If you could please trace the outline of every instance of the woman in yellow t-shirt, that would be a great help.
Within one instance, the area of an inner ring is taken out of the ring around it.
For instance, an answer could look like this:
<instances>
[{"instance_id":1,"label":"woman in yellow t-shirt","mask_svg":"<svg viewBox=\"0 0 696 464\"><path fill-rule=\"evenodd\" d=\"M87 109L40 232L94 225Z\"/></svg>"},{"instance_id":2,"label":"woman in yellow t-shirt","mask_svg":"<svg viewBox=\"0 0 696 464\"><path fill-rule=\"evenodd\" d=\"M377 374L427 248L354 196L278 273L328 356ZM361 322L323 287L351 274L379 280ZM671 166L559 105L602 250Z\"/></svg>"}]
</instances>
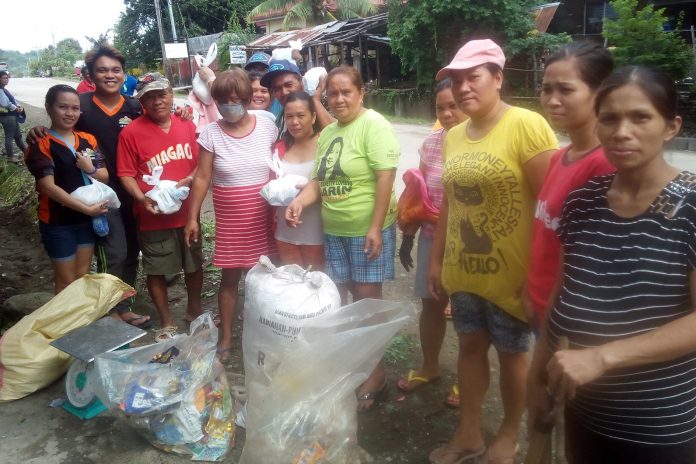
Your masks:
<instances>
[{"instance_id":1,"label":"woman in yellow t-shirt","mask_svg":"<svg viewBox=\"0 0 696 464\"><path fill-rule=\"evenodd\" d=\"M443 145L443 185L446 191L434 239L429 272L429 289L434 296L450 295L453 323L459 339L458 369L460 397L460 415L457 429L451 442L431 452L430 461L437 464L460 462L486 454L485 462L500 464L513 462L517 451L518 430L525 407L529 328L524 315L520 295L526 277L535 197L542 185L551 155L557 147L556 137L543 117L533 112L506 104L500 97L505 59L503 52L492 40L475 40L467 43L458 51L451 63L438 73L437 80L451 77L453 94L460 108L470 119L450 130ZM486 448L480 428L481 408L489 382L488 351L492 343L499 356L501 393L504 409L504 419L491 444Z\"/></svg>"}]
</instances>

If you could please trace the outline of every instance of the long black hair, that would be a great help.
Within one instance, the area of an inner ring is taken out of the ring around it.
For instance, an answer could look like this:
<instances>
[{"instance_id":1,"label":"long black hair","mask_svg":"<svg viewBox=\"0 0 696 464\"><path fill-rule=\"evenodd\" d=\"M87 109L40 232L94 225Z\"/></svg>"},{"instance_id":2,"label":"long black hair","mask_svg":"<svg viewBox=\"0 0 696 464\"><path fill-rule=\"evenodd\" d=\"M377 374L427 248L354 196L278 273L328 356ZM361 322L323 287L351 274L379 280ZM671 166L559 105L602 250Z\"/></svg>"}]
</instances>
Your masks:
<instances>
[{"instance_id":1,"label":"long black hair","mask_svg":"<svg viewBox=\"0 0 696 464\"><path fill-rule=\"evenodd\" d=\"M555 62L571 58L575 59L575 63L582 81L595 91L599 88L604 80L609 76L613 69L614 63L612 55L607 49L596 43L583 41L578 41L567 45L554 52L545 61L545 66L547 67Z\"/></svg>"}]
</instances>

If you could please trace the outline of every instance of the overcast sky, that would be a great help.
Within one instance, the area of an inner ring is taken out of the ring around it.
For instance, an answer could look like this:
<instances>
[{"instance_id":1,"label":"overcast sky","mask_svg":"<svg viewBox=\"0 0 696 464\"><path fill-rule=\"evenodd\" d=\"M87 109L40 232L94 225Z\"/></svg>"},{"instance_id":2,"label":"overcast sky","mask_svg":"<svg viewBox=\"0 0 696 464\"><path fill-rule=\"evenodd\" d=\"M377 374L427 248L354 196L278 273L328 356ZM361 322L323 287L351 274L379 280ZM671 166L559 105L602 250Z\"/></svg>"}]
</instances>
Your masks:
<instances>
[{"instance_id":1,"label":"overcast sky","mask_svg":"<svg viewBox=\"0 0 696 464\"><path fill-rule=\"evenodd\" d=\"M2 0L2 28L0 34L0 48L25 52L44 48L65 38L73 38L78 40L84 49L88 48L88 42L84 36L96 37L107 30L113 28L125 6L122 0Z\"/></svg>"}]
</instances>

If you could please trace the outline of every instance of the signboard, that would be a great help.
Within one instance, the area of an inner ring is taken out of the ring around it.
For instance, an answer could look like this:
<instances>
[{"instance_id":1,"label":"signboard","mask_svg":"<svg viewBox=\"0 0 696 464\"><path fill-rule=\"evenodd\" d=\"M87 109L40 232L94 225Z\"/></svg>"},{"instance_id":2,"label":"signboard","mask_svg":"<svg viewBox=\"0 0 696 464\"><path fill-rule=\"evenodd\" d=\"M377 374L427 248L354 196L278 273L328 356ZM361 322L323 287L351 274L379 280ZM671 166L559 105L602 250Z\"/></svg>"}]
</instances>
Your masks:
<instances>
[{"instance_id":1,"label":"signboard","mask_svg":"<svg viewBox=\"0 0 696 464\"><path fill-rule=\"evenodd\" d=\"M229 45L230 59L230 64L245 64L247 60L246 53L246 47L242 45Z\"/></svg>"},{"instance_id":2,"label":"signboard","mask_svg":"<svg viewBox=\"0 0 696 464\"><path fill-rule=\"evenodd\" d=\"M188 59L188 49L186 43L165 43L165 51L167 59Z\"/></svg>"}]
</instances>

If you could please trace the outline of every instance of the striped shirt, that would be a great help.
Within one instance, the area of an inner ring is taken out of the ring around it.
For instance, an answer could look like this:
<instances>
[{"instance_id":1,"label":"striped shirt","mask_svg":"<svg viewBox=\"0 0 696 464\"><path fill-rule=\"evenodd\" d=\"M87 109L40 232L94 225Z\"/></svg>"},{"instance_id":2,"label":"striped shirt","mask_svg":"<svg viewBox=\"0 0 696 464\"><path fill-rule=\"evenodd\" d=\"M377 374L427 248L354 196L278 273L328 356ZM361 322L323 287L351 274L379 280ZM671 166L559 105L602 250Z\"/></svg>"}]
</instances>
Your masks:
<instances>
[{"instance_id":1,"label":"striped shirt","mask_svg":"<svg viewBox=\"0 0 696 464\"><path fill-rule=\"evenodd\" d=\"M200 134L198 141L201 147L214 154L213 177L212 181L214 186L239 187L259 184L268 182L270 170L265 161L271 159L271 147L277 137L277 130L274 124L267 118L253 116L255 120L255 127L244 137L234 137L226 134L222 129L219 122L209 124Z\"/></svg>"},{"instance_id":2,"label":"striped shirt","mask_svg":"<svg viewBox=\"0 0 696 464\"><path fill-rule=\"evenodd\" d=\"M558 232L565 253L564 285L550 316L549 335L552 346L556 345L559 336L568 336L571 348L595 347L615 340L633 337L653 330L691 313L689 275L696 265L696 188L696 175L684 171L668 184L644 213L630 219L617 216L608 206L607 193L615 174L595 178L570 194L564 207ZM569 403L586 428L604 436L630 442L655 445L673 445L696 439L696 353L670 361L608 371L604 376L578 389L577 397Z\"/></svg>"}]
</instances>

